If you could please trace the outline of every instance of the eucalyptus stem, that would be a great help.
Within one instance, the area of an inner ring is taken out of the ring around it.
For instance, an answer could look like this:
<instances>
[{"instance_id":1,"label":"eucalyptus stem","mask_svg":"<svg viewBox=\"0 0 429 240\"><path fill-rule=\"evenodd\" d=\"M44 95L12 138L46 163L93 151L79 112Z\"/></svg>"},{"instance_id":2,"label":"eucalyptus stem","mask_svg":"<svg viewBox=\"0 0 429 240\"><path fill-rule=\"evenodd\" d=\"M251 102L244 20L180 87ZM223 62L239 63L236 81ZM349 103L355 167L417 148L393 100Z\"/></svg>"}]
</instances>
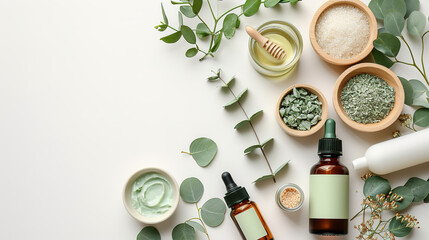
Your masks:
<instances>
[{"instance_id":1,"label":"eucalyptus stem","mask_svg":"<svg viewBox=\"0 0 429 240\"><path fill-rule=\"evenodd\" d=\"M195 203L195 205L197 209L198 215L198 219L201 223L205 231L205 233L207 236L208 240L210 240L210 236L209 235L206 227L204 223L201 218L201 214L200 211L201 209L199 208L197 203Z\"/></svg>"},{"instance_id":2,"label":"eucalyptus stem","mask_svg":"<svg viewBox=\"0 0 429 240\"><path fill-rule=\"evenodd\" d=\"M213 10L211 5L210 0L207 0L208 5L212 15L215 20L216 20L216 18Z\"/></svg>"},{"instance_id":3,"label":"eucalyptus stem","mask_svg":"<svg viewBox=\"0 0 429 240\"><path fill-rule=\"evenodd\" d=\"M405 38L401 35L400 38L403 40L407 47L410 53L413 63L411 64L406 63L399 61L397 61L397 62L413 66L419 71L425 80L428 85L429 85L429 81L427 77L425 72L421 70L417 64L416 64L415 60L414 55L408 43ZM424 46L423 37L427 32L425 32L424 35L422 35L422 54L421 58L423 59L423 54ZM424 64L422 59L422 64L424 70ZM395 60L397 60L396 57Z\"/></svg>"},{"instance_id":4,"label":"eucalyptus stem","mask_svg":"<svg viewBox=\"0 0 429 240\"><path fill-rule=\"evenodd\" d=\"M239 5L225 12L221 15L220 16L220 17L216 19L215 17L215 20L218 21L227 14L236 9L244 6L244 4L240 5Z\"/></svg>"},{"instance_id":5,"label":"eucalyptus stem","mask_svg":"<svg viewBox=\"0 0 429 240\"><path fill-rule=\"evenodd\" d=\"M196 15L203 24L209 29L209 27L207 23L203 20L199 14L196 14ZM193 5L189 2L188 3L188 4L192 9ZM209 0L206 1L209 2Z\"/></svg>"},{"instance_id":6,"label":"eucalyptus stem","mask_svg":"<svg viewBox=\"0 0 429 240\"><path fill-rule=\"evenodd\" d=\"M424 37L429 31L426 31L421 37L422 48L421 55L421 59L423 71L426 76L426 73L424 61Z\"/></svg>"},{"instance_id":7,"label":"eucalyptus stem","mask_svg":"<svg viewBox=\"0 0 429 240\"><path fill-rule=\"evenodd\" d=\"M243 106L240 100L237 101L238 104L245 116L248 121L251 128L254 134L257 141L258 145L261 145L261 143L258 135L253 124ZM267 164L271 174L273 181L276 182L275 176L273 172L272 168L269 162L263 147L260 147L260 149ZM229 91L233 96L236 100L237 98L237 97L233 90L231 88L220 75L219 78L223 83L224 85Z\"/></svg>"},{"instance_id":8,"label":"eucalyptus stem","mask_svg":"<svg viewBox=\"0 0 429 240\"><path fill-rule=\"evenodd\" d=\"M368 206L363 207L357 214L355 214L350 220L350 221L354 220L360 213L366 210Z\"/></svg>"},{"instance_id":9,"label":"eucalyptus stem","mask_svg":"<svg viewBox=\"0 0 429 240\"><path fill-rule=\"evenodd\" d=\"M175 28L167 24L167 27L177 32L180 31ZM166 24L162 22L161 22L161 24Z\"/></svg>"}]
</instances>

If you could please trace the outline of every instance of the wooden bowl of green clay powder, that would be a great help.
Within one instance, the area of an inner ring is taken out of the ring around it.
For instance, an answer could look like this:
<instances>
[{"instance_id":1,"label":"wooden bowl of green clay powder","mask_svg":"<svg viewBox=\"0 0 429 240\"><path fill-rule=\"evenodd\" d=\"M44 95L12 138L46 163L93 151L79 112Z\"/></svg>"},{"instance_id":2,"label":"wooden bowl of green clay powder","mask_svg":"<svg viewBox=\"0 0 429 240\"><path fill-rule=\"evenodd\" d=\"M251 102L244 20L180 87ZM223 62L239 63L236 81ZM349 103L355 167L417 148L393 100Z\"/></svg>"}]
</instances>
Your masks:
<instances>
[{"instance_id":1,"label":"wooden bowl of green clay powder","mask_svg":"<svg viewBox=\"0 0 429 240\"><path fill-rule=\"evenodd\" d=\"M276 108L276 117L278 122L285 132L292 136L303 137L311 135L321 129L327 119L328 113L328 105L326 100L322 93L319 90L312 86L303 84L295 84L283 91L278 100Z\"/></svg>"},{"instance_id":2,"label":"wooden bowl of green clay powder","mask_svg":"<svg viewBox=\"0 0 429 240\"><path fill-rule=\"evenodd\" d=\"M340 75L335 84L333 95L333 103L335 110L343 122L352 128L359 131L366 132L376 132L387 128L397 120L403 109L405 96L403 87L398 77L390 70L383 66L372 63L360 63L349 68Z\"/></svg>"}]
</instances>

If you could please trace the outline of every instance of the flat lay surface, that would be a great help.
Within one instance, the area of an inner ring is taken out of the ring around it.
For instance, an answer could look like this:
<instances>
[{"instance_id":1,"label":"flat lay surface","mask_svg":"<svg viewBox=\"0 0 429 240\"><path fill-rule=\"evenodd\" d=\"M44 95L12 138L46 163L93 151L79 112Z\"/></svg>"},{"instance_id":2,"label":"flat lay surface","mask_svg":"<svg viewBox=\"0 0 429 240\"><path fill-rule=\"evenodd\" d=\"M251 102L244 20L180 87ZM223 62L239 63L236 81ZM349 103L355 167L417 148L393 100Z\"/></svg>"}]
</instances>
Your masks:
<instances>
[{"instance_id":1,"label":"flat lay surface","mask_svg":"<svg viewBox=\"0 0 429 240\"><path fill-rule=\"evenodd\" d=\"M363 197L361 176L365 173L353 170L352 160L362 157L370 146L392 138L392 131L400 129L403 135L412 132L397 123L380 132L368 133L354 130L342 122L334 110L332 97L336 80L347 67L330 65L322 60L311 47L309 36L310 23L315 12L326 1L318 0L304 0L293 6L286 4L268 9L263 7L252 17L240 16L241 24L232 40L224 39L214 58L209 57L200 62L197 57L185 58L185 52L191 46L182 39L173 45L158 40L170 32L159 32L154 28L162 18L160 1L134 0L121 1L115 0L36 1L26 0L10 1L0 0L0 144L0 187L2 191L0 203L0 239L134 239L144 226L129 215L122 202L122 192L128 178L138 170L148 167L160 168L170 173L179 184L188 177L197 177L204 185L204 194L199 207L210 198L223 198L226 190L221 178L222 172L229 171L237 184L246 188L251 200L256 202L275 239L307 240L320 238L309 234L309 175L311 167L318 162L317 149L318 140L323 137L323 129L308 137L294 137L287 134L278 123L276 104L283 91L294 84L307 84L315 87L325 96L328 104L328 117L336 121L336 133L343 143L343 156L339 159L350 171L350 217L360 210ZM280 79L268 79L255 71L249 60L248 36L245 30L246 24L256 28L270 20L281 20L293 24L302 35L303 51L297 66L288 76ZM236 92L248 88L243 104L249 114L263 110L262 116L255 120L255 127L261 140L274 138L273 143L264 148L274 170L290 159L288 166L276 176L277 183L267 180L254 185L253 180L270 173L259 151L245 156L242 150L257 143L251 130L234 130L235 125L246 117L236 107L226 110L222 107L231 100L231 96L221 89L221 83L206 81L219 67L227 80L235 75L236 81L233 87ZM199 136L214 139L219 150L211 164L204 168L198 166L193 158L180 152L189 150L190 143ZM302 189L305 201L297 212L285 212L278 206L275 198L277 189L286 183L294 183ZM171 239L171 231L176 225L196 216L195 205L180 201L176 212L166 221L155 225L163 239ZM405 211L418 219L421 227L403 239L425 240L429 235L429 207L417 202ZM411 177L429 178L429 162L383 176L394 186L402 185ZM224 222L217 228L207 228L211 239L239 240L240 235L230 217L228 208ZM408 79L422 79L416 70L399 64L390 69ZM221 13L237 5L236 1L226 0L218 1L212 0L215 13ZM178 7L162 0L171 25L178 25L177 15ZM349 222L349 235L330 239L353 239L358 233L352 226L359 224L362 218ZM429 1L421 1L420 11L429 15ZM409 37L412 47L419 52L419 40ZM410 59L409 53L404 49L398 54L400 59ZM186 24L196 26L197 20L184 18ZM405 105L403 113L413 113L413 109ZM205 235L198 233L198 239L206 239ZM210 15L203 5L202 14Z\"/></svg>"}]
</instances>

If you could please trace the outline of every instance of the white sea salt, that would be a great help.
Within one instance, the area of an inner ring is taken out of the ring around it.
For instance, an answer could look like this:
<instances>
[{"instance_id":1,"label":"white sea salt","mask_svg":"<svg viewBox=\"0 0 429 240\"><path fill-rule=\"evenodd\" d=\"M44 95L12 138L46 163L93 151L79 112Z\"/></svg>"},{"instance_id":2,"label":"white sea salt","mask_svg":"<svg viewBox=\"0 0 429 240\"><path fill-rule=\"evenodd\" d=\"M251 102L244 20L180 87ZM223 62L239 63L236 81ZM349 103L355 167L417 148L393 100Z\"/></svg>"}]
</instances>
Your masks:
<instances>
[{"instance_id":1,"label":"white sea salt","mask_svg":"<svg viewBox=\"0 0 429 240\"><path fill-rule=\"evenodd\" d=\"M340 6L335 6L328 9L320 16L316 25L316 38L319 45L323 51L336 58L345 59L353 58L363 51L368 43L370 32L369 22L364 12L357 8L349 5L338 5Z\"/></svg>"}]
</instances>

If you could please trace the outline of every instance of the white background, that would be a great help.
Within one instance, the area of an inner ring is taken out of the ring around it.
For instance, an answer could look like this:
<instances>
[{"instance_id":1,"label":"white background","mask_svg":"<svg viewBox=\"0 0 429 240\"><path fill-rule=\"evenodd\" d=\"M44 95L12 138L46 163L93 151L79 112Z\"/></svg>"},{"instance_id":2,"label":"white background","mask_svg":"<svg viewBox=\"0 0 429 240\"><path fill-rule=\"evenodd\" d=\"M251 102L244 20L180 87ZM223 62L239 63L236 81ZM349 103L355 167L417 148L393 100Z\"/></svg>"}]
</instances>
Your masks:
<instances>
[{"instance_id":1,"label":"white background","mask_svg":"<svg viewBox=\"0 0 429 240\"><path fill-rule=\"evenodd\" d=\"M289 214L280 211L274 200L275 190L284 183L292 182L301 186L308 197L308 189L309 169L318 161L317 142L322 136L322 131L308 138L297 138L287 135L276 122L274 115L276 101L283 90L295 82L314 85L322 91L328 100L330 117L337 120L337 136L343 140L344 155L341 161L350 169L350 216L358 211L363 197L361 175L353 170L351 161L363 155L369 146L391 138L391 132L399 128L398 124L378 133L360 133L349 128L340 121L333 108L331 98L335 80L345 68L329 66L315 54L309 42L308 29L313 14L324 1L304 0L295 7L285 4L274 9L263 8L252 18L241 17L241 26L232 40L223 40L215 58L200 62L196 58L188 59L183 54L189 46L183 39L177 44L168 45L158 39L166 34L153 29L162 19L159 1L137 0L76 0L72 1L46 0L0 0L0 190L0 239L134 239L144 225L130 217L123 207L121 195L126 179L134 172L146 166L157 166L171 172L179 183L188 177L195 176L202 180L206 190L199 206L212 197L222 198L225 192L220 176L223 171L230 171L237 183L246 187L251 197L259 206L276 239L315 239L308 232L308 198L299 212ZM290 21L300 30L304 41L304 48L299 66L289 78L280 82L271 81L258 74L248 62L246 25L257 27L266 21L275 19ZM256 178L269 172L260 155L243 156L243 150L256 142L250 130L237 132L232 127L244 117L238 109L227 111L221 107L232 97L222 93L217 83L208 83L205 78L218 68L222 68L226 77L237 76L236 92L249 87L244 106L250 114L263 109L264 116L256 121L256 129L262 139L275 138L274 144L267 150L270 163L276 168L287 160L291 160L289 167L278 178L278 183L266 182L257 186L251 183ZM210 137L218 143L219 151L211 166L199 168L191 157L181 154L180 150L187 150L191 140L202 136ZM166 222L156 225L164 239L171 239L171 230L177 224L197 215L194 205L180 202L177 212ZM419 203L412 206L408 211L419 219L422 229L413 231L408 239L426 239L429 234L429 206ZM414 176L429 178L429 163L384 176L395 186L405 183L407 179ZM209 228L211 239L241 239L228 214L223 224L216 228ZM414 68L395 66L393 70L404 77L422 79ZM172 26L177 26L177 7L163 1ZM238 4L234 1L226 0L219 4L220 12ZM352 239L358 232L352 228L359 221L352 221L347 239ZM429 14L429 3L421 0L423 13ZM408 52L403 48L399 57L410 62ZM194 20L185 19L185 24L195 27ZM419 41L412 41L415 50L420 51ZM204 18L209 18L209 12L203 11ZM406 112L413 113L409 107ZM404 134L409 132L401 128Z\"/></svg>"}]
</instances>

